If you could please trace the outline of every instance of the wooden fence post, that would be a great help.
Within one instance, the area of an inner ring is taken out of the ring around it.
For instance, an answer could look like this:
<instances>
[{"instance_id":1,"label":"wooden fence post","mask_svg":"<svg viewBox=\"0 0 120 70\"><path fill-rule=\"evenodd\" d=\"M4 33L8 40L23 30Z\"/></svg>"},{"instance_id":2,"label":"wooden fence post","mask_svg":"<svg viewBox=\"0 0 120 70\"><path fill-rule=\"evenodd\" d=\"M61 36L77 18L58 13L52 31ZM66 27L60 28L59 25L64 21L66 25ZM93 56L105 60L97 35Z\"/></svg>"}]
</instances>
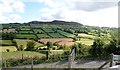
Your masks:
<instances>
[{"instance_id":1,"label":"wooden fence post","mask_svg":"<svg viewBox=\"0 0 120 70\"><path fill-rule=\"evenodd\" d=\"M70 55L68 58L68 68L72 68L72 64L71 57Z\"/></svg>"},{"instance_id":2,"label":"wooden fence post","mask_svg":"<svg viewBox=\"0 0 120 70\"><path fill-rule=\"evenodd\" d=\"M31 59L31 70L33 70L33 56Z\"/></svg>"},{"instance_id":3,"label":"wooden fence post","mask_svg":"<svg viewBox=\"0 0 120 70\"><path fill-rule=\"evenodd\" d=\"M113 58L114 54L112 52L111 56L110 67L114 66L113 65Z\"/></svg>"},{"instance_id":4,"label":"wooden fence post","mask_svg":"<svg viewBox=\"0 0 120 70\"><path fill-rule=\"evenodd\" d=\"M74 48L69 56L68 60L69 58L68 63L68 67L71 68L72 68L72 65L74 61L75 57L75 48Z\"/></svg>"},{"instance_id":5,"label":"wooden fence post","mask_svg":"<svg viewBox=\"0 0 120 70\"><path fill-rule=\"evenodd\" d=\"M4 65L5 63L4 67L5 66L4 68L7 68L6 60L4 60Z\"/></svg>"}]
</instances>

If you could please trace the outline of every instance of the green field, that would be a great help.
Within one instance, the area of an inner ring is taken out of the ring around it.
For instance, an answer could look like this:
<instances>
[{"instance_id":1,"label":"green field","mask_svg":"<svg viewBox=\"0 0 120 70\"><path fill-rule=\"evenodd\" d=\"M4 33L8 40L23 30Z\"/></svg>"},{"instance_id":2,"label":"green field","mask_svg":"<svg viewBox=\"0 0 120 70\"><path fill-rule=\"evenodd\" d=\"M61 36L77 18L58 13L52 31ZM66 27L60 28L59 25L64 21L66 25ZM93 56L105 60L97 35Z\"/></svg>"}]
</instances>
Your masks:
<instances>
[{"instance_id":1,"label":"green field","mask_svg":"<svg viewBox=\"0 0 120 70\"><path fill-rule=\"evenodd\" d=\"M23 45L26 49L27 42L31 41L33 40L21 39L13 39L16 41L17 45L18 46ZM42 46L44 45L40 43L34 41L36 45L35 46L35 47Z\"/></svg>"},{"instance_id":2,"label":"green field","mask_svg":"<svg viewBox=\"0 0 120 70\"><path fill-rule=\"evenodd\" d=\"M30 29L30 26L26 26L22 25L24 26L20 26L20 28L26 28Z\"/></svg>"},{"instance_id":3,"label":"green field","mask_svg":"<svg viewBox=\"0 0 120 70\"><path fill-rule=\"evenodd\" d=\"M34 31L26 30L22 30L18 32L20 33L18 34L32 34L33 32Z\"/></svg>"},{"instance_id":4,"label":"green field","mask_svg":"<svg viewBox=\"0 0 120 70\"><path fill-rule=\"evenodd\" d=\"M50 50L52 56L52 54L63 54L64 52L64 50Z\"/></svg>"},{"instance_id":5,"label":"green field","mask_svg":"<svg viewBox=\"0 0 120 70\"><path fill-rule=\"evenodd\" d=\"M53 33L54 31L50 28L43 28L44 31L48 33L51 33L49 32Z\"/></svg>"},{"instance_id":6,"label":"green field","mask_svg":"<svg viewBox=\"0 0 120 70\"><path fill-rule=\"evenodd\" d=\"M22 28L19 30L32 30L29 28Z\"/></svg>"},{"instance_id":7,"label":"green field","mask_svg":"<svg viewBox=\"0 0 120 70\"><path fill-rule=\"evenodd\" d=\"M44 33L44 31L40 29L34 29L32 30L36 33Z\"/></svg>"},{"instance_id":8,"label":"green field","mask_svg":"<svg viewBox=\"0 0 120 70\"><path fill-rule=\"evenodd\" d=\"M60 30L56 31L58 32L66 37L74 37L74 35Z\"/></svg>"},{"instance_id":9,"label":"green field","mask_svg":"<svg viewBox=\"0 0 120 70\"><path fill-rule=\"evenodd\" d=\"M50 36L46 34L37 34L38 38L49 38Z\"/></svg>"},{"instance_id":10,"label":"green field","mask_svg":"<svg viewBox=\"0 0 120 70\"><path fill-rule=\"evenodd\" d=\"M7 45L13 45L12 40L0 40L0 44Z\"/></svg>"},{"instance_id":11,"label":"green field","mask_svg":"<svg viewBox=\"0 0 120 70\"><path fill-rule=\"evenodd\" d=\"M25 39L30 38L35 39L37 37L33 34L16 34L17 38L27 38Z\"/></svg>"},{"instance_id":12,"label":"green field","mask_svg":"<svg viewBox=\"0 0 120 70\"><path fill-rule=\"evenodd\" d=\"M80 41L76 41L78 42L89 46L92 45L93 45L94 40L82 38L81 37Z\"/></svg>"},{"instance_id":13,"label":"green field","mask_svg":"<svg viewBox=\"0 0 120 70\"><path fill-rule=\"evenodd\" d=\"M92 38L92 39L97 37L95 36L83 33L79 33L78 36L84 38Z\"/></svg>"},{"instance_id":14,"label":"green field","mask_svg":"<svg viewBox=\"0 0 120 70\"><path fill-rule=\"evenodd\" d=\"M42 57L46 55L36 52L32 51L33 52L29 51L18 51L14 52L2 52L2 55L3 59L8 59L12 58L21 59L22 57L22 53L24 58L26 57L30 57L29 58L37 56L38 57Z\"/></svg>"},{"instance_id":15,"label":"green field","mask_svg":"<svg viewBox=\"0 0 120 70\"><path fill-rule=\"evenodd\" d=\"M54 38L63 38L65 36L63 36L58 33L49 33L50 36Z\"/></svg>"},{"instance_id":16,"label":"green field","mask_svg":"<svg viewBox=\"0 0 120 70\"><path fill-rule=\"evenodd\" d=\"M8 52L5 50L9 49L10 53L12 51L16 51L16 49L17 51L16 46L0 46L0 48L2 51L3 52Z\"/></svg>"}]
</instances>

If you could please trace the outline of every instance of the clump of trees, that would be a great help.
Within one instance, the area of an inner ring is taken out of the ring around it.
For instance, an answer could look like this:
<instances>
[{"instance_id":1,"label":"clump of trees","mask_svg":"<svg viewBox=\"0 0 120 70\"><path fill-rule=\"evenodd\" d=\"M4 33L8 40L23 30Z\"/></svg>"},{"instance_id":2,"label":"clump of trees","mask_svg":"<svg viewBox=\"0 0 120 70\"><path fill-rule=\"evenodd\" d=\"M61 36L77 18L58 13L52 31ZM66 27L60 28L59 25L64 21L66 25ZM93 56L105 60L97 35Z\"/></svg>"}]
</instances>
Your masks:
<instances>
[{"instance_id":1,"label":"clump of trees","mask_svg":"<svg viewBox=\"0 0 120 70\"><path fill-rule=\"evenodd\" d=\"M112 32L111 33L111 39L110 44L106 47L106 51L110 54L112 53L120 55L120 35L119 37L120 33L117 29L116 31Z\"/></svg>"},{"instance_id":2,"label":"clump of trees","mask_svg":"<svg viewBox=\"0 0 120 70\"><path fill-rule=\"evenodd\" d=\"M29 41L27 44L27 46L25 50L28 51L34 51L34 48L36 44L34 41Z\"/></svg>"},{"instance_id":3,"label":"clump of trees","mask_svg":"<svg viewBox=\"0 0 120 70\"><path fill-rule=\"evenodd\" d=\"M16 38L16 37L15 33L10 32L10 33L5 32L7 33L2 33L2 39L5 40L12 40Z\"/></svg>"},{"instance_id":4,"label":"clump of trees","mask_svg":"<svg viewBox=\"0 0 120 70\"><path fill-rule=\"evenodd\" d=\"M103 41L99 38L97 39L95 39L95 40L89 51L90 54L95 57L100 57L104 52L104 45L105 45Z\"/></svg>"},{"instance_id":5,"label":"clump of trees","mask_svg":"<svg viewBox=\"0 0 120 70\"><path fill-rule=\"evenodd\" d=\"M89 49L87 45L79 43L75 43L72 47L72 49L75 48L76 59L84 58L89 55Z\"/></svg>"},{"instance_id":6,"label":"clump of trees","mask_svg":"<svg viewBox=\"0 0 120 70\"><path fill-rule=\"evenodd\" d=\"M47 42L46 46L47 44L47 50L51 50L49 49L53 47L53 43L51 42Z\"/></svg>"},{"instance_id":7,"label":"clump of trees","mask_svg":"<svg viewBox=\"0 0 120 70\"><path fill-rule=\"evenodd\" d=\"M48 42L46 43L47 47L46 55L46 59L49 59L49 55L50 49L51 48L53 47L53 43L52 42Z\"/></svg>"}]
</instances>

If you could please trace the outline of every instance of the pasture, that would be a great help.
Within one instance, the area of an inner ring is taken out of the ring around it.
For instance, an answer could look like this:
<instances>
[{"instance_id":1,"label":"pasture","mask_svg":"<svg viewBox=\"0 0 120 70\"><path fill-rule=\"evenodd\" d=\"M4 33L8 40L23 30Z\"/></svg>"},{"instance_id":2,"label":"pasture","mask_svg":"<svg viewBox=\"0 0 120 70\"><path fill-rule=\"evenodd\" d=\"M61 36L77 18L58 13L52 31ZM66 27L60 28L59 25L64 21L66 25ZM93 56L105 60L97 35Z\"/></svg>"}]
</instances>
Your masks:
<instances>
[{"instance_id":1,"label":"pasture","mask_svg":"<svg viewBox=\"0 0 120 70\"><path fill-rule=\"evenodd\" d=\"M64 38L64 36L60 35L62 34L56 33L49 33L49 35L53 38Z\"/></svg>"},{"instance_id":2,"label":"pasture","mask_svg":"<svg viewBox=\"0 0 120 70\"><path fill-rule=\"evenodd\" d=\"M26 28L30 29L30 26L28 26L22 25L24 26L20 26L20 28Z\"/></svg>"},{"instance_id":3,"label":"pasture","mask_svg":"<svg viewBox=\"0 0 120 70\"><path fill-rule=\"evenodd\" d=\"M36 57L37 56L38 57L42 57L46 55L36 52L32 51L16 51L14 52L2 52L2 58L7 59L13 58L17 59L21 59L22 57L22 53L23 55L24 59L26 56L27 58Z\"/></svg>"},{"instance_id":4,"label":"pasture","mask_svg":"<svg viewBox=\"0 0 120 70\"><path fill-rule=\"evenodd\" d=\"M95 36L83 33L79 33L78 36L82 38L92 38L93 39L97 37Z\"/></svg>"},{"instance_id":5,"label":"pasture","mask_svg":"<svg viewBox=\"0 0 120 70\"><path fill-rule=\"evenodd\" d=\"M46 34L37 34L38 38L49 38L50 36Z\"/></svg>"},{"instance_id":6,"label":"pasture","mask_svg":"<svg viewBox=\"0 0 120 70\"><path fill-rule=\"evenodd\" d=\"M26 38L26 39L30 38L35 39L37 37L33 34L16 34L16 37L22 39Z\"/></svg>"},{"instance_id":7,"label":"pasture","mask_svg":"<svg viewBox=\"0 0 120 70\"><path fill-rule=\"evenodd\" d=\"M74 37L74 35L63 31L59 30L57 32L64 36L68 38L73 37Z\"/></svg>"},{"instance_id":8,"label":"pasture","mask_svg":"<svg viewBox=\"0 0 120 70\"><path fill-rule=\"evenodd\" d=\"M33 29L33 30L36 34L40 33L44 33L44 31L40 29Z\"/></svg>"},{"instance_id":9,"label":"pasture","mask_svg":"<svg viewBox=\"0 0 120 70\"><path fill-rule=\"evenodd\" d=\"M55 32L51 29L53 28L42 28L45 32L50 33L50 32L52 33Z\"/></svg>"},{"instance_id":10,"label":"pasture","mask_svg":"<svg viewBox=\"0 0 120 70\"><path fill-rule=\"evenodd\" d=\"M0 40L0 44L5 45L13 45L12 40Z\"/></svg>"},{"instance_id":11,"label":"pasture","mask_svg":"<svg viewBox=\"0 0 120 70\"><path fill-rule=\"evenodd\" d=\"M78 42L89 46L93 45L94 40L90 39L81 38L80 41L76 41Z\"/></svg>"},{"instance_id":12,"label":"pasture","mask_svg":"<svg viewBox=\"0 0 120 70\"><path fill-rule=\"evenodd\" d=\"M12 51L17 51L16 46L0 46L1 52L8 52L5 50L9 49L10 53Z\"/></svg>"},{"instance_id":13,"label":"pasture","mask_svg":"<svg viewBox=\"0 0 120 70\"><path fill-rule=\"evenodd\" d=\"M20 33L18 34L32 34L33 32L34 31L26 30L22 30L18 32Z\"/></svg>"},{"instance_id":14,"label":"pasture","mask_svg":"<svg viewBox=\"0 0 120 70\"><path fill-rule=\"evenodd\" d=\"M26 49L27 42L31 41L33 40L21 39L14 39L15 42L16 40L17 46L23 45ZM40 46L44 46L44 45L35 41L34 41L36 45L34 46L36 47Z\"/></svg>"}]
</instances>

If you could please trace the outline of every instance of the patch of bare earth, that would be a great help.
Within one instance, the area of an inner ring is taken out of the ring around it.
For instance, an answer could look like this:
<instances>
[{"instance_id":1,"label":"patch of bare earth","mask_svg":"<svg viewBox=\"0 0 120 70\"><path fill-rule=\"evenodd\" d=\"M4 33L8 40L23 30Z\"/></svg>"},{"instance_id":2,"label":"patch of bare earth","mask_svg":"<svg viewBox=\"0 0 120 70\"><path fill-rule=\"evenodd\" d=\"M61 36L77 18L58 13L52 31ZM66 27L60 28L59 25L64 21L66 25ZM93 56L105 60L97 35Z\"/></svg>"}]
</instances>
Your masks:
<instances>
[{"instance_id":1,"label":"patch of bare earth","mask_svg":"<svg viewBox=\"0 0 120 70\"><path fill-rule=\"evenodd\" d=\"M37 41L42 42L45 44L50 41L50 42L59 44L60 45L72 46L74 44L73 39L69 38L43 38L45 39L41 39Z\"/></svg>"}]
</instances>

